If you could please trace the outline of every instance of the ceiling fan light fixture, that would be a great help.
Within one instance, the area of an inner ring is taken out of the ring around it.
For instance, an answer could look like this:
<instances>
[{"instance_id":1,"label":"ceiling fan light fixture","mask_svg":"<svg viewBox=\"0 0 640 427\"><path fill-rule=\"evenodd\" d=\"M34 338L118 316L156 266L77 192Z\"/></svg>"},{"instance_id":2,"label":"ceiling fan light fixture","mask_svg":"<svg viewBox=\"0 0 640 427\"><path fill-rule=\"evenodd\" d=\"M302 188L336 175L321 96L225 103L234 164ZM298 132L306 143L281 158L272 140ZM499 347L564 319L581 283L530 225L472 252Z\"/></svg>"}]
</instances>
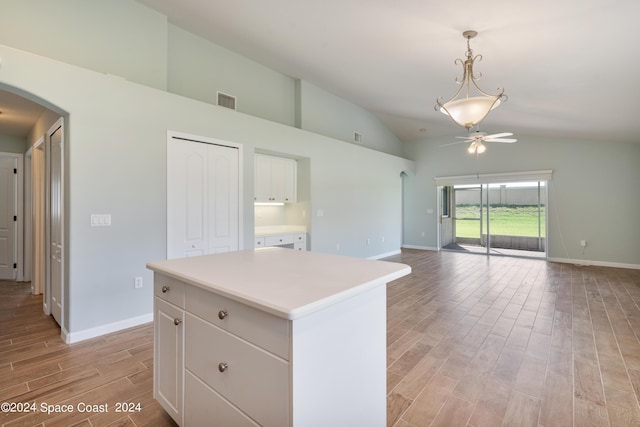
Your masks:
<instances>
[{"instance_id":1,"label":"ceiling fan light fixture","mask_svg":"<svg viewBox=\"0 0 640 427\"><path fill-rule=\"evenodd\" d=\"M460 86L457 92L448 101L444 102L442 97L439 97L434 108L449 116L457 124L469 130L480 123L487 116L491 110L495 109L502 101L506 101L507 97L504 93L504 89L498 87L498 93L493 95L481 90L476 81L482 76L481 74L475 75L473 69L473 65L476 60L480 61L483 57L479 55L474 56L470 46L470 39L477 35L476 31L470 30L463 32L463 37L467 38L467 45L466 60L456 59L455 63L461 65L463 69L463 74L462 78L456 78L456 81ZM472 92L478 92L473 97Z\"/></svg>"},{"instance_id":2,"label":"ceiling fan light fixture","mask_svg":"<svg viewBox=\"0 0 640 427\"><path fill-rule=\"evenodd\" d=\"M467 150L469 154L481 154L485 152L486 150L486 146L479 140L475 140L473 141L472 141Z\"/></svg>"},{"instance_id":3,"label":"ceiling fan light fixture","mask_svg":"<svg viewBox=\"0 0 640 427\"><path fill-rule=\"evenodd\" d=\"M476 150L476 143L474 140L469 146L467 150L469 154L475 154Z\"/></svg>"}]
</instances>

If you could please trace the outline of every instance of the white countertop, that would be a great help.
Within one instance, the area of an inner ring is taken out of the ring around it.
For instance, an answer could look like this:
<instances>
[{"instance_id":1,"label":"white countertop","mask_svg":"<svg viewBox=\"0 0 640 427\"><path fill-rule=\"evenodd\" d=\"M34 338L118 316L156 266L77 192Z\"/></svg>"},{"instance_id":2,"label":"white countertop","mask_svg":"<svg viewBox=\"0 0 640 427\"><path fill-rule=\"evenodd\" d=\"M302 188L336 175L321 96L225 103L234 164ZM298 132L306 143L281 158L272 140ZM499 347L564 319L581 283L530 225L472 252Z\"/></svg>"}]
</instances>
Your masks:
<instances>
[{"instance_id":1,"label":"white countertop","mask_svg":"<svg viewBox=\"0 0 640 427\"><path fill-rule=\"evenodd\" d=\"M284 225L278 225L276 226L265 226L255 227L255 236L258 237L273 235L293 234L298 233L306 233L306 226Z\"/></svg>"},{"instance_id":2,"label":"white countertop","mask_svg":"<svg viewBox=\"0 0 640 427\"><path fill-rule=\"evenodd\" d=\"M286 319L294 319L306 316L326 307L409 274L412 268L405 264L294 250L274 247L256 249L147 263L147 268L185 282L214 292Z\"/></svg>"}]
</instances>

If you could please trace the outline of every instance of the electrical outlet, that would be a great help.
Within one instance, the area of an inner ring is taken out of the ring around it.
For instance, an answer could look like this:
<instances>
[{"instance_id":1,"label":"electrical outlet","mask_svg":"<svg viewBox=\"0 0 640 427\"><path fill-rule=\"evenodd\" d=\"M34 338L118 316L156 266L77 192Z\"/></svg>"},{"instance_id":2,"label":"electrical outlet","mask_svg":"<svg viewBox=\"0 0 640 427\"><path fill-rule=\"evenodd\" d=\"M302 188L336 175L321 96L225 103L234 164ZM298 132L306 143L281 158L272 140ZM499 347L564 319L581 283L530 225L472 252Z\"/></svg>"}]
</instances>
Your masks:
<instances>
[{"instance_id":1,"label":"electrical outlet","mask_svg":"<svg viewBox=\"0 0 640 427\"><path fill-rule=\"evenodd\" d=\"M371 240L372 239L368 238L366 240L366 245L370 245Z\"/></svg>"},{"instance_id":2,"label":"electrical outlet","mask_svg":"<svg viewBox=\"0 0 640 427\"><path fill-rule=\"evenodd\" d=\"M587 241L585 240L581 240L580 243L581 247L586 247L587 245Z\"/></svg>"},{"instance_id":3,"label":"electrical outlet","mask_svg":"<svg viewBox=\"0 0 640 427\"><path fill-rule=\"evenodd\" d=\"M135 277L134 280L134 288L138 289L143 287L143 277Z\"/></svg>"}]
</instances>

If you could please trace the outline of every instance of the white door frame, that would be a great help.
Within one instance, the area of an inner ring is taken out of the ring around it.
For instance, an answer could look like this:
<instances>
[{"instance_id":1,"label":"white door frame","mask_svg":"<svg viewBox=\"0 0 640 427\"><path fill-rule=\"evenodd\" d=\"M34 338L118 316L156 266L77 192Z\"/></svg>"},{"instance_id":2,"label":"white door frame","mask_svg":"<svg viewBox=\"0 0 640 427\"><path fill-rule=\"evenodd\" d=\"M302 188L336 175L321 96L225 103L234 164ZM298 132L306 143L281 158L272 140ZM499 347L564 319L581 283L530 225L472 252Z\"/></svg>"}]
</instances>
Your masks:
<instances>
[{"instance_id":1,"label":"white door frame","mask_svg":"<svg viewBox=\"0 0 640 427\"><path fill-rule=\"evenodd\" d=\"M24 242L23 275L24 282L32 282L31 288L34 295L35 293L32 279L33 265L33 255L34 251L33 246L33 184L32 180L33 176L33 147L30 147L24 157Z\"/></svg>"},{"instance_id":2,"label":"white door frame","mask_svg":"<svg viewBox=\"0 0 640 427\"><path fill-rule=\"evenodd\" d=\"M16 264L16 270L14 280L19 281L23 280L23 224L23 158L24 158L23 154L18 153L0 152L0 157L12 158L16 161L17 177L14 192L15 190L15 195L14 199L16 204L15 215L17 215L17 220L14 225L14 246L13 250L14 254L14 261Z\"/></svg>"}]
</instances>

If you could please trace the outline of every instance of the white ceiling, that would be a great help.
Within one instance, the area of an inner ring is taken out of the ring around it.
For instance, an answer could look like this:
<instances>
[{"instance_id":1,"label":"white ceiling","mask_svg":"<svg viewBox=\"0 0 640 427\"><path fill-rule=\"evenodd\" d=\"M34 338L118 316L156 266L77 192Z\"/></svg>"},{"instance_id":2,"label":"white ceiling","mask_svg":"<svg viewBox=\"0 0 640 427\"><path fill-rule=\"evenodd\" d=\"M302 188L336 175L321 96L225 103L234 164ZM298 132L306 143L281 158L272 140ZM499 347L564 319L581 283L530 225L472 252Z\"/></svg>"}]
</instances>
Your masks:
<instances>
[{"instance_id":1,"label":"white ceiling","mask_svg":"<svg viewBox=\"0 0 640 427\"><path fill-rule=\"evenodd\" d=\"M470 45L484 59L474 67L485 76L480 81L481 89L492 92L502 85L510 100L491 113L482 125L483 131L585 138L607 141L640 141L637 115L640 111L640 93L637 20L640 15L640 3L636 0L486 0L480 1L452 0L137 0L169 17L172 23L290 76L303 79L378 114L403 141L431 136L467 133L433 108L437 96L450 97L458 89L454 78L462 73L453 61L464 56L466 44L461 32L470 28L480 32Z\"/></svg>"},{"instance_id":2,"label":"white ceiling","mask_svg":"<svg viewBox=\"0 0 640 427\"><path fill-rule=\"evenodd\" d=\"M633 0L512 0L508 1L418 0L137 0L169 17L170 22L287 75L305 80L376 113L403 141L443 135L463 135L467 132L433 109L437 96L448 98L458 89L454 79L462 73L453 60L464 57L466 43L461 33L472 28L480 33L471 43L472 50L484 57L474 68L484 76L479 82L484 91L493 92L501 85L509 97L508 101L492 112L481 125L481 130L491 133L509 131L514 133L613 141L640 142L638 119L640 108L640 64L637 19L640 14L640 2ZM0 111L7 107L0 96Z\"/></svg>"}]
</instances>

